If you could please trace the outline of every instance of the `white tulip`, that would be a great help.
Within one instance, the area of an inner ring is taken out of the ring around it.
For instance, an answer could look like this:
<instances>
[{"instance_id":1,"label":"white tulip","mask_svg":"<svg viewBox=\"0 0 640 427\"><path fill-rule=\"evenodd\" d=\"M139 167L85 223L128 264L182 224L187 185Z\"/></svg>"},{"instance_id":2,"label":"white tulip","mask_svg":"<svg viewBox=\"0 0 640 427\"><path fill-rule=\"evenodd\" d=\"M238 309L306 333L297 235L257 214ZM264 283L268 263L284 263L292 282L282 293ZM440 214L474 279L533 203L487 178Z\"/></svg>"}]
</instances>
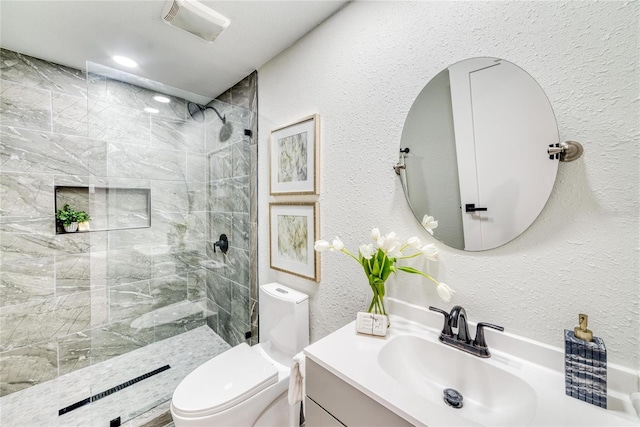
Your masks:
<instances>
[{"instance_id":1,"label":"white tulip","mask_svg":"<svg viewBox=\"0 0 640 427\"><path fill-rule=\"evenodd\" d=\"M437 247L433 244L429 244L422 247L420 250L424 256L428 259L432 261L438 261L440 256L440 253Z\"/></svg>"},{"instance_id":2,"label":"white tulip","mask_svg":"<svg viewBox=\"0 0 640 427\"><path fill-rule=\"evenodd\" d=\"M420 250L421 244L420 239L416 237L412 237L407 240L407 244L411 247L417 250Z\"/></svg>"},{"instance_id":3,"label":"white tulip","mask_svg":"<svg viewBox=\"0 0 640 427\"><path fill-rule=\"evenodd\" d=\"M328 241L322 240L317 240L314 245L314 250L320 252L324 251L330 248L330 244Z\"/></svg>"},{"instance_id":4,"label":"white tulip","mask_svg":"<svg viewBox=\"0 0 640 427\"><path fill-rule=\"evenodd\" d=\"M401 242L397 239L397 236L395 232L389 232L384 238L379 239L384 241L381 247L387 254L389 252L397 246L399 246Z\"/></svg>"},{"instance_id":5,"label":"white tulip","mask_svg":"<svg viewBox=\"0 0 640 427\"><path fill-rule=\"evenodd\" d=\"M432 235L433 235L433 229L437 228L438 226L438 221L435 220L434 217L428 215L424 215L424 216L421 223L422 225L426 230L428 232Z\"/></svg>"},{"instance_id":6,"label":"white tulip","mask_svg":"<svg viewBox=\"0 0 640 427\"><path fill-rule=\"evenodd\" d=\"M372 243L367 245L361 245L359 248L360 253L364 259L371 259L375 251Z\"/></svg>"},{"instance_id":7,"label":"white tulip","mask_svg":"<svg viewBox=\"0 0 640 427\"><path fill-rule=\"evenodd\" d=\"M398 258L402 257L401 246L400 244L396 244L390 248L389 249L387 253L389 257L394 258Z\"/></svg>"},{"instance_id":8,"label":"white tulip","mask_svg":"<svg viewBox=\"0 0 640 427\"><path fill-rule=\"evenodd\" d=\"M333 241L330 249L333 250L341 251L344 247L344 245L342 241L337 237L333 240Z\"/></svg>"},{"instance_id":9,"label":"white tulip","mask_svg":"<svg viewBox=\"0 0 640 427\"><path fill-rule=\"evenodd\" d=\"M374 241L378 241L378 240L381 236L380 230L377 228L373 228L371 232L371 236Z\"/></svg>"},{"instance_id":10,"label":"white tulip","mask_svg":"<svg viewBox=\"0 0 640 427\"><path fill-rule=\"evenodd\" d=\"M442 300L446 302L450 302L452 295L456 292L453 290L447 285L443 282L440 282L437 287L436 289L439 296Z\"/></svg>"}]
</instances>

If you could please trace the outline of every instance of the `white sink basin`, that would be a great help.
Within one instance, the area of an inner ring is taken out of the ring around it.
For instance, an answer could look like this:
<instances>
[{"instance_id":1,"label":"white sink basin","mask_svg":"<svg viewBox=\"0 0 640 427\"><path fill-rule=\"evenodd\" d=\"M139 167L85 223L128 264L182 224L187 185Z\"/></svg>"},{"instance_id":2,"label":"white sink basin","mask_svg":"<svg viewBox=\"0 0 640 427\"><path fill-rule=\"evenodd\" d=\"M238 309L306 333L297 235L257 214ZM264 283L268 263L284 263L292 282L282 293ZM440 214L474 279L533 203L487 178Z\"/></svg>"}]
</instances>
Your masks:
<instances>
[{"instance_id":1,"label":"white sink basin","mask_svg":"<svg viewBox=\"0 0 640 427\"><path fill-rule=\"evenodd\" d=\"M504 332L487 331L487 340L492 356L486 360L441 343L438 339L442 326L442 316L424 308L390 298L389 303L391 325L385 338L356 334L355 321L305 348L306 356L363 394L415 426L568 426L639 426L638 416L631 400L631 394L638 392L638 372L612 364L608 364L608 409L601 408L565 395L564 349L550 346ZM445 404L443 397L444 388L454 388L463 395L463 406L457 409Z\"/></svg>"},{"instance_id":2,"label":"white sink basin","mask_svg":"<svg viewBox=\"0 0 640 427\"><path fill-rule=\"evenodd\" d=\"M454 414L481 424L498 426L511 425L527 425L532 420L536 406L536 394L532 387L518 377L477 357L437 342L430 341L413 335L401 335L385 344L379 352L378 361L383 370L401 384L434 403L450 411ZM459 409L448 406L443 399L443 390L447 388L453 388L463 395L463 406Z\"/></svg>"}]
</instances>

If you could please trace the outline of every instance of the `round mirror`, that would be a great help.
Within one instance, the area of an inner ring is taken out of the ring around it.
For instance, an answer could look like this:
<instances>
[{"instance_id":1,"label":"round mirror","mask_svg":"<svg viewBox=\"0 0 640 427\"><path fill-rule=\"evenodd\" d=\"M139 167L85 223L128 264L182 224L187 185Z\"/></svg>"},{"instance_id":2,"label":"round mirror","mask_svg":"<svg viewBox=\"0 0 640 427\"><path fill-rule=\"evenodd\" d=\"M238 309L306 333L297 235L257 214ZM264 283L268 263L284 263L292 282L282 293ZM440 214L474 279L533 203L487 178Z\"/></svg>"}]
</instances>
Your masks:
<instances>
[{"instance_id":1,"label":"round mirror","mask_svg":"<svg viewBox=\"0 0 640 427\"><path fill-rule=\"evenodd\" d=\"M400 160L406 167L400 171L405 194L414 214L420 222L425 215L433 216L439 223L433 234L441 242L454 248L472 251L492 249L513 240L530 226L542 210L553 188L559 160L547 153L547 149L559 143L557 126L551 106L543 90L529 74L510 62L495 58L473 58L456 63L436 75L420 93L410 109L402 134Z\"/></svg>"}]
</instances>

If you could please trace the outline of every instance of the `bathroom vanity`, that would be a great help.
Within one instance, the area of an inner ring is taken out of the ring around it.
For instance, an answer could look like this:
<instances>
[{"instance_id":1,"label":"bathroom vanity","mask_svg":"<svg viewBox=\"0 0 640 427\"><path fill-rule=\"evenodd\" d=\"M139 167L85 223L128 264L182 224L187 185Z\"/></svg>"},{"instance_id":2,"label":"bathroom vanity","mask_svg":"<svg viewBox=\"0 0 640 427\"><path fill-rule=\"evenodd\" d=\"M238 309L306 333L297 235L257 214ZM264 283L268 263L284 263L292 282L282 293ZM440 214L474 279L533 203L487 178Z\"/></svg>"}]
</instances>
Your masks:
<instances>
[{"instance_id":1,"label":"bathroom vanity","mask_svg":"<svg viewBox=\"0 0 640 427\"><path fill-rule=\"evenodd\" d=\"M562 425L637 426L640 421L630 399L631 393L638 391L638 375L631 370L610 364L608 370L608 409L603 409L565 395L563 350L507 333L487 331L486 338L492 357L484 359L442 344L438 339L442 326L442 316L420 307L390 298L391 325L387 337L376 337L356 334L353 322L306 348L306 426L390 426L487 425L498 426L521 425ZM456 388L464 397L462 408L454 408L445 403L442 392L447 388ZM470 322L472 332L476 323Z\"/></svg>"},{"instance_id":2,"label":"bathroom vanity","mask_svg":"<svg viewBox=\"0 0 640 427\"><path fill-rule=\"evenodd\" d=\"M411 426L412 424L367 395L307 357L306 365L307 397L305 401L306 407L307 426L327 427L334 426L351 425L372 426L376 425L385 426Z\"/></svg>"}]
</instances>

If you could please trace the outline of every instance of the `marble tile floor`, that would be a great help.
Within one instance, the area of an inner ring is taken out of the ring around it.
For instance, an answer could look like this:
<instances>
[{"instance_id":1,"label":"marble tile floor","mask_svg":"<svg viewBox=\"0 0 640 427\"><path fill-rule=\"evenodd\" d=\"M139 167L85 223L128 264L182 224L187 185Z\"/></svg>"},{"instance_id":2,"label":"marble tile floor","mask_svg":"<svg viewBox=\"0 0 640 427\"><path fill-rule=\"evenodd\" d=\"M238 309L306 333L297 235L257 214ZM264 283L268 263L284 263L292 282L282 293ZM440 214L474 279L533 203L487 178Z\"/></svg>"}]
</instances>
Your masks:
<instances>
[{"instance_id":1,"label":"marble tile floor","mask_svg":"<svg viewBox=\"0 0 640 427\"><path fill-rule=\"evenodd\" d=\"M202 326L195 329L97 364L62 376L55 379L0 398L0 425L15 427L50 427L57 426L108 427L111 420L120 417L122 425L127 427L172 425L171 420L166 423L158 424L153 419L166 417L172 392L184 377L202 363L231 347L207 326ZM62 415L57 415L60 409L116 386L168 364L171 368L103 398Z\"/></svg>"}]
</instances>

